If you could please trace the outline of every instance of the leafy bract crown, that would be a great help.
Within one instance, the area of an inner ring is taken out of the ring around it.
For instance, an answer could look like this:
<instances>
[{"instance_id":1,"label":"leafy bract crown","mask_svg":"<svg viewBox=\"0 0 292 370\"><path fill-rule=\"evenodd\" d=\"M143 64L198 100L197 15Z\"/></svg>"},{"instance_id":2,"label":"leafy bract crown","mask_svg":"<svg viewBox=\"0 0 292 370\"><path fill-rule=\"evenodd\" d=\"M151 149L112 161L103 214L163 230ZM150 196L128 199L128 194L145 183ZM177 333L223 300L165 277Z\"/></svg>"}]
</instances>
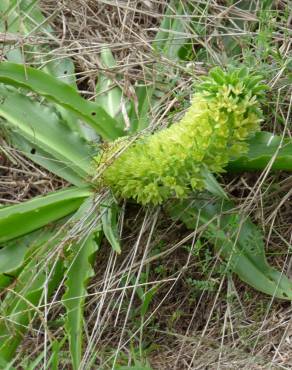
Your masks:
<instances>
[{"instance_id":1,"label":"leafy bract crown","mask_svg":"<svg viewBox=\"0 0 292 370\"><path fill-rule=\"evenodd\" d=\"M266 87L260 83L262 77L249 75L246 69L235 69L225 72L218 68L214 68L210 72L196 88L196 92L192 98L190 106L181 120L162 130L150 135L144 135L129 145L129 138L115 141L95 159L99 166L105 168L99 179L99 185L110 187L116 197L135 199L140 204L160 204L168 198L186 198L192 190L204 190L204 175L207 170L217 174L222 173L229 160L245 153L249 149L245 140L259 129L262 114L259 105L259 99Z\"/></svg>"}]
</instances>

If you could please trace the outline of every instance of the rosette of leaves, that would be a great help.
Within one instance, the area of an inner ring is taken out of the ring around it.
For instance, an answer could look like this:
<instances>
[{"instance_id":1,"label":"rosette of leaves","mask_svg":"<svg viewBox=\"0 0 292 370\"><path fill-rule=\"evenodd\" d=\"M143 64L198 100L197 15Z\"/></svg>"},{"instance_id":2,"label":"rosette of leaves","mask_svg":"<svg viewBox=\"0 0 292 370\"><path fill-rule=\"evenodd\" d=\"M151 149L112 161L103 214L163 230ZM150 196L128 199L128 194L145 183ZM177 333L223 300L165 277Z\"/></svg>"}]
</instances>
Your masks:
<instances>
[{"instance_id":1,"label":"rosette of leaves","mask_svg":"<svg viewBox=\"0 0 292 370\"><path fill-rule=\"evenodd\" d=\"M0 327L0 359L9 364L31 321L40 314L39 308L46 297L56 294L56 290L63 281L67 289L63 299L67 311L65 327L69 342L73 366L76 370L81 364L82 354L82 319L86 285L93 272L91 265L92 257L96 254L102 235L106 236L115 251L120 252L117 228L118 206L109 191L121 198L132 198L144 204L161 204L165 200L170 200L165 208L173 218L180 218L190 229L199 224L208 224L205 236L228 263L229 268L258 290L285 299L292 299L291 283L284 275L270 267L266 262L261 234L248 218L230 212L234 208L212 174L220 174L231 159L244 154L244 159L237 158L237 170L242 159L246 166L255 161L262 163L275 156L270 151L274 146L266 146L271 137L267 134L259 134L253 137L250 142L259 141L248 150L248 138L258 130L261 117L257 96L264 87L257 84L257 77L249 77L245 71L235 71L230 74L217 69L212 71L209 78L197 89L189 109L181 120L166 129L130 142L129 138L117 139L124 133L120 120L115 119L102 107L81 98L75 88L39 70L3 61L0 65L1 94L0 115L5 121L7 136L16 147L22 150L27 157L71 183L72 187L19 204L0 209L0 280L2 292L12 284L16 284L12 292L9 288L1 304L2 316ZM97 156L99 147L88 141L84 132L84 123L88 125L107 142L108 149ZM291 153L291 143L278 153L275 163L289 170L291 163L287 159ZM82 119L82 125L77 129L72 128L55 107L62 108L76 118L75 125ZM40 103L25 95L28 90L39 94L51 104ZM39 268L49 256L59 257L46 264L47 270ZM253 151L260 141L264 151L254 156ZM207 195L211 190L218 200ZM97 171L101 172L100 179L96 180ZM193 198L193 194L202 194L197 198Z\"/></svg>"}]
</instances>

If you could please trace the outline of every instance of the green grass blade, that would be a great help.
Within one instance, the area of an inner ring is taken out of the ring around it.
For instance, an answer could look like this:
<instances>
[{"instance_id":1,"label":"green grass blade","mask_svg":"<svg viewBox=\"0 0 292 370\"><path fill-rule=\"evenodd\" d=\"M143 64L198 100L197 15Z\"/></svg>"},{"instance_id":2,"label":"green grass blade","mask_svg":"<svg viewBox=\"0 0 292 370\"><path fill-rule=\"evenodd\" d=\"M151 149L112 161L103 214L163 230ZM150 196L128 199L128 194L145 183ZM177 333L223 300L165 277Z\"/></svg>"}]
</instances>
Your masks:
<instances>
[{"instance_id":1,"label":"green grass blade","mask_svg":"<svg viewBox=\"0 0 292 370\"><path fill-rule=\"evenodd\" d=\"M63 297L64 301L63 303L67 311L65 327L69 340L69 344L73 369L75 370L79 369L82 353L83 331L83 318L84 304L86 293L86 285L90 277L93 277L94 272L91 266L90 260L99 247L92 234L86 241L74 244L72 247L73 251L67 273L66 288L66 292Z\"/></svg>"},{"instance_id":2,"label":"green grass blade","mask_svg":"<svg viewBox=\"0 0 292 370\"><path fill-rule=\"evenodd\" d=\"M116 121L100 107L96 104L87 100L83 99L73 87L48 74L36 69L18 64L3 62L0 65L0 82L16 87L22 87L35 92L48 99L75 113L88 124L95 129L97 133L107 140L113 140L125 134L122 129Z\"/></svg>"},{"instance_id":3,"label":"green grass blade","mask_svg":"<svg viewBox=\"0 0 292 370\"><path fill-rule=\"evenodd\" d=\"M228 170L236 172L254 170L264 170L272 159L272 170L279 170L292 171L292 139L284 139L281 145L281 136L275 136L268 132L259 132L254 137L249 140L249 152L244 156L236 160L230 162L228 166Z\"/></svg>"},{"instance_id":4,"label":"green grass blade","mask_svg":"<svg viewBox=\"0 0 292 370\"><path fill-rule=\"evenodd\" d=\"M45 196L35 198L20 204L6 207L0 209L0 243L2 243L28 233L59 219L75 211L92 192L87 188L70 188L64 190L58 191Z\"/></svg>"},{"instance_id":5,"label":"green grass blade","mask_svg":"<svg viewBox=\"0 0 292 370\"><path fill-rule=\"evenodd\" d=\"M193 201L183 202L171 206L168 210L172 217L179 219L185 223L188 228L194 229L199 221L199 225L207 225L204 235L227 262L227 266L241 278L245 282L260 291L267 294L278 298L292 300L292 282L284 275L268 265L265 256L263 238L257 227L247 218L242 217L233 211L234 205L230 202L217 202L209 200L204 201L194 200Z\"/></svg>"},{"instance_id":6,"label":"green grass blade","mask_svg":"<svg viewBox=\"0 0 292 370\"><path fill-rule=\"evenodd\" d=\"M73 132L66 126L52 109L44 106L16 92L9 93L3 92L7 94L0 105L0 115L8 121L10 126L18 133L23 136L33 144L52 155L62 165L71 169L81 177L86 177L91 171L90 159L93 152L89 146L78 134ZM36 147L35 150L31 153L36 154Z\"/></svg>"}]
</instances>

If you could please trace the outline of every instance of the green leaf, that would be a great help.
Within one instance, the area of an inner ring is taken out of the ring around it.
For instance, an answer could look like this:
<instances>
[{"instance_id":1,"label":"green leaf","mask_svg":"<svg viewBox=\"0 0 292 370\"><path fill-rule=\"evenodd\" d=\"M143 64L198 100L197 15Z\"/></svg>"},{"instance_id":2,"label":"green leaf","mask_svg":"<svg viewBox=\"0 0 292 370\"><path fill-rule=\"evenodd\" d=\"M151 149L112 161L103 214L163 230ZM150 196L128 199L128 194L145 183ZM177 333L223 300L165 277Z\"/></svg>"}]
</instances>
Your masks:
<instances>
[{"instance_id":1,"label":"green leaf","mask_svg":"<svg viewBox=\"0 0 292 370\"><path fill-rule=\"evenodd\" d=\"M142 299L141 297L142 303L140 309L140 314L143 316L145 316L148 311L150 305L153 300L154 297L157 292L158 288L156 287L151 287L153 288L149 289L144 293Z\"/></svg>"},{"instance_id":2,"label":"green leaf","mask_svg":"<svg viewBox=\"0 0 292 370\"><path fill-rule=\"evenodd\" d=\"M89 146L78 134L71 131L60 119L53 110L38 103L33 101L25 96L15 92L10 93L5 91L4 93L7 94L0 105L0 116L4 117L9 122L9 126L15 129L17 133L21 135L32 144L31 158L38 154L37 149L47 152L53 157L58 165L65 168L64 173L67 173L66 167L70 167L70 173L75 173L80 178L84 178L91 173L91 157L93 152ZM43 162L46 162L44 157Z\"/></svg>"},{"instance_id":3,"label":"green leaf","mask_svg":"<svg viewBox=\"0 0 292 370\"><path fill-rule=\"evenodd\" d=\"M20 204L5 207L0 209L0 243L7 241L30 232L68 215L77 209L81 204L92 192L87 188L70 188L64 190L58 191L45 196L35 198Z\"/></svg>"},{"instance_id":4,"label":"green leaf","mask_svg":"<svg viewBox=\"0 0 292 370\"><path fill-rule=\"evenodd\" d=\"M292 139L286 139L282 140L280 136L276 136L268 132L259 132L249 140L249 152L245 156L230 162L227 169L234 172L256 170L264 170L271 160L273 170L279 170L292 171Z\"/></svg>"},{"instance_id":5,"label":"green leaf","mask_svg":"<svg viewBox=\"0 0 292 370\"><path fill-rule=\"evenodd\" d=\"M38 43L35 45L31 45L27 42L20 47L7 47L6 58L11 62L22 63L32 61L42 66L42 70L59 79L77 89L74 65L73 61L69 58L55 58L53 54L54 52L49 46L49 40L55 41L54 31L48 24L48 19L44 17L38 6L39 0L21 0L16 3L10 0L1 0L0 11L7 13L7 27L6 31L16 40L22 36L32 37L33 36L40 37L43 35L48 41L48 43ZM70 128L78 132L84 136L78 120L75 114L60 106L57 106L59 112Z\"/></svg>"},{"instance_id":6,"label":"green leaf","mask_svg":"<svg viewBox=\"0 0 292 370\"><path fill-rule=\"evenodd\" d=\"M63 82L70 85L77 91L76 77L75 73L75 69L73 61L69 58L63 58L61 59L57 59L53 60L46 64L42 70L48 73L57 78ZM83 138L86 138L82 125L79 121L77 115L73 112L57 104L56 103L56 107L60 113L63 119L71 130L78 132Z\"/></svg>"},{"instance_id":7,"label":"green leaf","mask_svg":"<svg viewBox=\"0 0 292 370\"><path fill-rule=\"evenodd\" d=\"M59 368L59 360L61 359L60 352L61 354L61 349L65 341L66 337L65 337L61 340L60 344L58 341L54 341L52 344L52 354L50 359L48 362L48 366L50 366L50 369L53 370L58 370Z\"/></svg>"},{"instance_id":8,"label":"green leaf","mask_svg":"<svg viewBox=\"0 0 292 370\"><path fill-rule=\"evenodd\" d=\"M30 322L38 312L37 307L40 303L42 297L44 286L46 279L46 275L44 270L39 270L38 261L35 257L26 267L19 276L17 283L13 290L8 293L1 305L0 334L1 339L0 348L0 360L8 361L12 361L15 353L22 339L24 334L27 330ZM48 285L48 295L50 295L61 281L63 274L63 270L61 260L55 266Z\"/></svg>"},{"instance_id":9,"label":"green leaf","mask_svg":"<svg viewBox=\"0 0 292 370\"><path fill-rule=\"evenodd\" d=\"M110 196L110 197L106 199L103 203L102 208L102 221L103 231L106 237L106 238L112 247L114 251L118 253L119 254L121 253L120 240L118 233L117 220L119 212L119 208L114 199Z\"/></svg>"},{"instance_id":10,"label":"green leaf","mask_svg":"<svg viewBox=\"0 0 292 370\"><path fill-rule=\"evenodd\" d=\"M41 260L44 260L51 249L55 247L62 239L64 235L63 232L56 236L55 228L49 228L34 232L16 241L10 242L11 246L17 244L18 248L26 250L25 259L22 264L22 268L12 272L14 276L13 288L6 293L2 292L3 299L1 303L0 332L1 341L0 342L0 359L4 357L8 361L13 361L14 357L14 353L21 342L24 334L28 330L28 326L34 317L39 312L36 307L40 302L43 295L43 285L48 277L42 266ZM63 269L61 259L56 264L52 261L52 266L47 267L50 272L50 277L47 288L47 295L50 296L62 279L63 273ZM27 363L24 368L28 367Z\"/></svg>"},{"instance_id":11,"label":"green leaf","mask_svg":"<svg viewBox=\"0 0 292 370\"><path fill-rule=\"evenodd\" d=\"M83 332L83 315L85 298L87 293L86 288L88 281L94 274L91 264L92 264L94 255L98 248L102 235L100 222L96 217L94 197L92 196L85 201L72 218L73 222L82 223L82 229L86 231L87 235L76 242L73 242L68 248L70 254L66 258L67 269L66 276L66 291L63 297L63 303L67 312L65 323L65 327L69 340L69 345L73 369L79 369L82 354ZM91 223L97 220L97 223ZM87 230L90 230L89 235Z\"/></svg>"},{"instance_id":12,"label":"green leaf","mask_svg":"<svg viewBox=\"0 0 292 370\"><path fill-rule=\"evenodd\" d=\"M35 92L44 97L54 102L75 113L87 123L95 129L97 133L101 135L104 139L113 140L125 134L122 129L115 120L100 107L96 104L87 100L83 99L73 87L48 74L36 69L18 64L3 62L0 65L0 82L17 87L22 87Z\"/></svg>"},{"instance_id":13,"label":"green leaf","mask_svg":"<svg viewBox=\"0 0 292 370\"><path fill-rule=\"evenodd\" d=\"M51 239L55 239L55 229L47 227L36 231L15 240L8 242L0 251L0 274L7 273L11 274L16 277L19 272L19 268L25 263L25 259L29 258L32 253L38 248L42 245L46 243Z\"/></svg>"},{"instance_id":14,"label":"green leaf","mask_svg":"<svg viewBox=\"0 0 292 370\"><path fill-rule=\"evenodd\" d=\"M206 168L205 168L203 172L205 183L205 187L207 191L208 191L212 194L219 197L219 198L228 199L228 196L224 190L218 182L213 174Z\"/></svg>"},{"instance_id":15,"label":"green leaf","mask_svg":"<svg viewBox=\"0 0 292 370\"><path fill-rule=\"evenodd\" d=\"M263 238L259 230L250 220L247 216L241 215L234 211L234 206L231 202L221 201L213 201L208 196L206 200L202 200L195 199L171 205L168 209L171 216L184 222L188 228L192 229L196 228L198 221L200 226L205 225L206 229L204 235L226 261L228 267L240 277L245 282L261 292L283 299L292 300L292 282L284 275L268 265L265 256Z\"/></svg>"},{"instance_id":16,"label":"green leaf","mask_svg":"<svg viewBox=\"0 0 292 370\"><path fill-rule=\"evenodd\" d=\"M78 174L71 168L69 166L65 166L63 161L58 160L50 154L42 149L36 144L29 141L16 132L6 132L5 135L10 143L28 158L42 167L62 178L73 185L80 187L85 186L86 182L84 178L83 178Z\"/></svg>"},{"instance_id":17,"label":"green leaf","mask_svg":"<svg viewBox=\"0 0 292 370\"><path fill-rule=\"evenodd\" d=\"M43 69L46 73L48 73L57 78L61 81L71 86L76 90L77 90L76 78L75 73L75 69L74 64L72 59L68 58L63 58L61 59L56 59L49 61Z\"/></svg>"},{"instance_id":18,"label":"green leaf","mask_svg":"<svg viewBox=\"0 0 292 370\"><path fill-rule=\"evenodd\" d=\"M10 61L21 63L35 55L39 56L40 52L45 47L42 45L30 45L27 41L26 43L16 42L20 35L27 36L33 36L34 32L39 38L42 34L53 40L56 40L51 33L52 29L47 23L45 18L37 6L38 0L1 0L0 5L1 20L6 20L0 23L0 32L7 32L7 39L12 38L10 43L22 45L18 47L12 47L9 45L6 49L5 44L2 51L6 58Z\"/></svg>"},{"instance_id":19,"label":"green leaf","mask_svg":"<svg viewBox=\"0 0 292 370\"><path fill-rule=\"evenodd\" d=\"M184 11L185 7L180 3L176 1L171 1L168 5L160 26L158 31L152 44L152 46L164 56L172 60L179 59L179 51L184 45L188 40L186 36L187 34L187 26L190 21L187 17L180 17L186 14Z\"/></svg>"},{"instance_id":20,"label":"green leaf","mask_svg":"<svg viewBox=\"0 0 292 370\"><path fill-rule=\"evenodd\" d=\"M1 292L13 282L14 278L13 276L4 274L2 275L0 275L0 292Z\"/></svg>"},{"instance_id":21,"label":"green leaf","mask_svg":"<svg viewBox=\"0 0 292 370\"><path fill-rule=\"evenodd\" d=\"M19 244L15 242L12 246L8 246L1 249L0 252L0 273L6 273L12 271L13 271L22 265L26 251L26 249L24 248L20 248Z\"/></svg>"},{"instance_id":22,"label":"green leaf","mask_svg":"<svg viewBox=\"0 0 292 370\"><path fill-rule=\"evenodd\" d=\"M136 87L135 91L137 100L137 113L135 108L135 104L133 103L129 112L129 116L131 124L130 132L135 133L139 132L146 128L149 124L151 119L150 111L153 104L154 95L155 89L151 87L141 85Z\"/></svg>"},{"instance_id":23,"label":"green leaf","mask_svg":"<svg viewBox=\"0 0 292 370\"><path fill-rule=\"evenodd\" d=\"M96 87L96 97L95 102L107 112L111 117L115 118L119 112L121 107L122 97L122 92L121 88L116 85L107 75L103 73L99 73L98 77L98 81ZM108 69L112 68L116 66L116 62L109 48L103 47L100 53L100 58L103 66Z\"/></svg>"},{"instance_id":24,"label":"green leaf","mask_svg":"<svg viewBox=\"0 0 292 370\"><path fill-rule=\"evenodd\" d=\"M74 243L71 247L73 250L67 272L66 287L66 292L63 297L63 303L66 308L67 312L65 327L68 336L73 369L75 370L79 369L81 360L83 339L82 334L84 303L87 291L86 290L86 285L90 277L94 276L94 272L91 266L90 260L98 248L98 244L95 242L93 233L86 240L79 243Z\"/></svg>"}]
</instances>

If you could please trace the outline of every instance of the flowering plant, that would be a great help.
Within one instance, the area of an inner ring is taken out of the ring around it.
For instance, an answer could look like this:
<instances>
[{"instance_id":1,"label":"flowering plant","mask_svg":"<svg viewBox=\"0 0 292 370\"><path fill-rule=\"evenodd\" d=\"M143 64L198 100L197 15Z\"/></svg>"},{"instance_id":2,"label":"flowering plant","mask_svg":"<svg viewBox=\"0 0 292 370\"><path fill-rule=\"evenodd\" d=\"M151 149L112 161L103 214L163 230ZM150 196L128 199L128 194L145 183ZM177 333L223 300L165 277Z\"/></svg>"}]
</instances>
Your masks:
<instances>
[{"instance_id":1,"label":"flowering plant","mask_svg":"<svg viewBox=\"0 0 292 370\"><path fill-rule=\"evenodd\" d=\"M144 205L150 203L156 205L172 197L183 199L190 195L192 190L203 190L205 186L204 182L206 170L216 174L224 172L224 168L231 159L245 154L248 150L246 139L257 131L262 117L259 100L267 86L260 84L261 76L249 76L246 69L236 69L226 72L219 68L214 68L201 84L197 85L197 90L193 97L189 108L182 119L169 127L151 135L144 135L132 144L125 138L115 141L95 159L98 164L105 167L100 183L111 188L116 197L131 198Z\"/></svg>"}]
</instances>

